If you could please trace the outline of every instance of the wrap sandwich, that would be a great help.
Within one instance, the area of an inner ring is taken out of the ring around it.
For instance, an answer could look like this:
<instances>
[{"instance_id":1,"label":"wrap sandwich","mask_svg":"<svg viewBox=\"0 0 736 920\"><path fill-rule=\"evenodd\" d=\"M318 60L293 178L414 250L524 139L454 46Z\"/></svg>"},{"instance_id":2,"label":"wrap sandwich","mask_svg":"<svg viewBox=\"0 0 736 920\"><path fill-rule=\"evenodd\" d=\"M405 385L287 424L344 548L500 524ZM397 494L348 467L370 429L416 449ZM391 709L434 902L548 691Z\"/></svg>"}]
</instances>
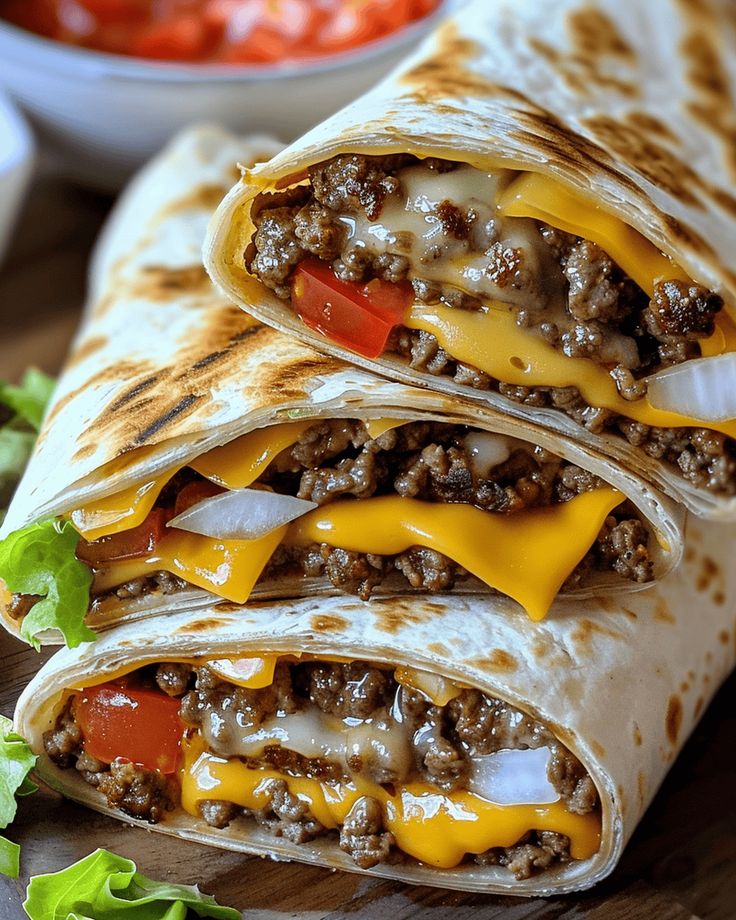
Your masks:
<instances>
[{"instance_id":1,"label":"wrap sandwich","mask_svg":"<svg viewBox=\"0 0 736 920\"><path fill-rule=\"evenodd\" d=\"M362 597L411 591L505 594L516 599L535 620L543 617L558 593L579 597L645 587L675 567L682 550L681 510L643 480L563 436L457 398L385 380L322 355L254 320L217 294L197 260L211 203L249 148L217 130L186 133L138 178L118 206L94 258L89 311L58 386L33 456L5 519L0 554L4 623L28 640L64 638L71 645L92 637L89 628L187 605L204 594L242 605L250 598L350 592Z\"/></svg>"},{"instance_id":2,"label":"wrap sandwich","mask_svg":"<svg viewBox=\"0 0 736 920\"><path fill-rule=\"evenodd\" d=\"M644 476L702 516L733 518L736 513L736 369L733 159L734 27L731 5L715 0L692 4L670 0L648 4L614 1L477 0L463 6L417 53L376 88L246 175L218 209L205 250L206 266L219 286L258 319L334 355L400 380L463 396L570 436Z\"/></svg>"},{"instance_id":3,"label":"wrap sandwich","mask_svg":"<svg viewBox=\"0 0 736 920\"><path fill-rule=\"evenodd\" d=\"M561 603L553 618L534 624L504 598L475 599L464 596L379 598L370 603L337 597L254 604L211 603L106 631L95 643L59 651L42 669L19 699L14 725L39 756L37 771L43 781L76 801L145 827L220 847L451 888L523 895L547 895L588 887L609 874L666 772L736 655L736 574L730 562L733 526L695 524L690 530L684 564L660 586L618 602Z\"/></svg>"}]
</instances>

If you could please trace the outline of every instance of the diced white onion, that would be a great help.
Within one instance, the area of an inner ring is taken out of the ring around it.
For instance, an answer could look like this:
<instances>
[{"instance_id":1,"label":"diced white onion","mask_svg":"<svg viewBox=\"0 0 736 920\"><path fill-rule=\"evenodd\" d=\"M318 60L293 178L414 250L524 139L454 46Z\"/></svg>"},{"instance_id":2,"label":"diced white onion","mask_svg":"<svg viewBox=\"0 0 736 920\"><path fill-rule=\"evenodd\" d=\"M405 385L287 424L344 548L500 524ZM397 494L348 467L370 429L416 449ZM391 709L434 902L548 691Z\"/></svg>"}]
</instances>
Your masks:
<instances>
[{"instance_id":1,"label":"diced white onion","mask_svg":"<svg viewBox=\"0 0 736 920\"><path fill-rule=\"evenodd\" d=\"M736 418L736 352L692 360L650 376L647 380L649 402L654 408L678 413L697 420L719 422Z\"/></svg>"},{"instance_id":2,"label":"diced white onion","mask_svg":"<svg viewBox=\"0 0 736 920\"><path fill-rule=\"evenodd\" d=\"M478 755L471 758L471 772L468 783L468 789L487 800L501 805L520 804L545 804L558 801L560 796L548 779L547 768L551 753L549 748L541 747L536 749L516 750L503 750L487 755Z\"/></svg>"},{"instance_id":3,"label":"diced white onion","mask_svg":"<svg viewBox=\"0 0 736 920\"><path fill-rule=\"evenodd\" d=\"M507 460L511 454L512 446L512 440L506 436L487 432L474 432L467 435L464 440L474 472L481 478L488 476L489 472L494 468Z\"/></svg>"},{"instance_id":4,"label":"diced white onion","mask_svg":"<svg viewBox=\"0 0 736 920\"><path fill-rule=\"evenodd\" d=\"M317 503L260 489L242 489L228 491L206 499L194 505L168 522L168 526L219 539L256 539L316 508Z\"/></svg>"}]
</instances>

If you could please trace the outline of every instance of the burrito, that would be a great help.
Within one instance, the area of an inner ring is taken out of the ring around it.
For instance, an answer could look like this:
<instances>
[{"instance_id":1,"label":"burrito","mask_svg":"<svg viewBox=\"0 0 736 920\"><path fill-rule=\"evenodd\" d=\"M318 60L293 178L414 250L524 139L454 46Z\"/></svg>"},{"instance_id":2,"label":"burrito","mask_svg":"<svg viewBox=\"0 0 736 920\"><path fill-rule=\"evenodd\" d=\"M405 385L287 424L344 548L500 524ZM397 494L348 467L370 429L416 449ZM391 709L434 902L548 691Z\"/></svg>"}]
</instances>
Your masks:
<instances>
[{"instance_id":1,"label":"burrito","mask_svg":"<svg viewBox=\"0 0 736 920\"><path fill-rule=\"evenodd\" d=\"M590 600L581 616L578 605L562 603L558 615L543 623L529 623L514 605L500 598L474 599L464 596L378 598L370 604L338 597L257 604L243 610L222 602L120 626L89 645L55 654L24 691L16 711L16 727L39 756L37 771L44 783L79 802L138 825L215 846L450 888L522 895L550 895L587 887L606 877L707 702L733 664L736 651L736 574L728 559L734 527L714 524L690 529L684 565L661 586L618 603Z\"/></svg>"},{"instance_id":2,"label":"burrito","mask_svg":"<svg viewBox=\"0 0 736 920\"><path fill-rule=\"evenodd\" d=\"M321 354L255 321L217 294L197 260L219 168L228 182L239 143L218 131L183 135L142 174L120 204L94 257L89 312L48 412L34 454L4 523L0 573L7 589L2 605L4 622L27 639L61 634L72 644L92 637L89 628L187 603L202 593L241 605L250 599L351 592L362 597L411 591L503 594L517 600L534 620L544 617L557 594L579 596L645 587L675 566L682 551L682 512L645 481L562 436L450 396L385 380Z\"/></svg>"},{"instance_id":3,"label":"burrito","mask_svg":"<svg viewBox=\"0 0 736 920\"><path fill-rule=\"evenodd\" d=\"M568 435L644 476L701 516L736 517L736 331L733 315L736 280L732 255L736 216L733 188L731 116L736 88L724 47L733 37L731 13L715 0L691 6L673 0L657 3L476 0L439 28L422 49L383 83L239 181L217 211L205 251L207 270L224 291L260 320L332 354L399 380L474 400Z\"/></svg>"}]
</instances>

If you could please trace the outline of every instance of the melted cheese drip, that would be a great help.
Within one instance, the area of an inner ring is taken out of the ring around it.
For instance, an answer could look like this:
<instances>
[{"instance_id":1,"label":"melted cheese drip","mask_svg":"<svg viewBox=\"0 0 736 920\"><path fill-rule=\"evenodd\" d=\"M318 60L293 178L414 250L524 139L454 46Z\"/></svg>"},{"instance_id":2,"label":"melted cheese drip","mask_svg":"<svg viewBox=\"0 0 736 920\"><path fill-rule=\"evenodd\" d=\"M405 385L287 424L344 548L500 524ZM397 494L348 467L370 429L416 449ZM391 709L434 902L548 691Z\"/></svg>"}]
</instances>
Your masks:
<instances>
[{"instance_id":1,"label":"melted cheese drip","mask_svg":"<svg viewBox=\"0 0 736 920\"><path fill-rule=\"evenodd\" d=\"M590 359L568 357L530 330L517 326L513 312L498 304L485 311L458 310L441 305L414 305L405 322L406 326L432 333L446 352L459 361L475 366L496 379L513 385L566 387L575 385L589 405L605 408L648 425L673 428L705 426L736 438L736 420L704 423L696 419L654 408L646 398L630 401L623 399L606 369Z\"/></svg>"},{"instance_id":2,"label":"melted cheese drip","mask_svg":"<svg viewBox=\"0 0 736 920\"><path fill-rule=\"evenodd\" d=\"M384 555L399 554L416 545L427 547L448 556L488 585L517 600L535 621L543 618L562 584L593 543L610 511L625 499L615 488L603 487L577 496L570 501L509 515L491 514L469 505L429 503L397 496L386 496L354 502L348 501L337 502L312 511L292 524L286 542L301 545L319 542L356 552Z\"/></svg>"},{"instance_id":3,"label":"melted cheese drip","mask_svg":"<svg viewBox=\"0 0 736 920\"><path fill-rule=\"evenodd\" d=\"M435 504L394 496L331 503L259 539L249 541L219 540L175 530L161 540L154 555L138 563L114 565L96 575L94 589L100 593L128 580L163 569L231 601L244 604L278 543L302 545L317 542L358 552L393 556L416 545L425 546L450 557L485 583L518 601L534 621L543 619L563 582L592 545L608 513L625 499L621 492L604 486L566 502L509 515L494 514L463 504Z\"/></svg>"},{"instance_id":4,"label":"melted cheese drip","mask_svg":"<svg viewBox=\"0 0 736 920\"><path fill-rule=\"evenodd\" d=\"M497 278L488 270L489 258L484 252L490 239L504 251L521 250L524 254L524 273L540 280L540 287L531 295L542 306L547 304L552 294L562 294L562 276L557 266L557 285L547 283L554 275L555 268L549 250L533 221L519 218L505 220L496 209L496 200L500 191L513 177L512 171L485 173L465 164L443 174L420 164L398 171L402 193L386 198L378 220L369 220L362 211L339 217L347 229L347 244L378 254L389 253L409 258L412 276L451 285L475 296L498 299L521 306L531 307L529 290ZM474 216L468 239L459 239L441 219L441 206L445 201ZM490 237L486 229L492 225Z\"/></svg>"},{"instance_id":5,"label":"melted cheese drip","mask_svg":"<svg viewBox=\"0 0 736 920\"><path fill-rule=\"evenodd\" d=\"M691 280L681 269L637 231L623 221L554 180L537 173L524 172L507 187L498 198L498 210L505 216L535 219L598 244L650 297L658 281L669 279Z\"/></svg>"},{"instance_id":6,"label":"melted cheese drip","mask_svg":"<svg viewBox=\"0 0 736 920\"><path fill-rule=\"evenodd\" d=\"M490 802L470 792L443 793L426 783L414 782L400 786L392 796L383 787L358 779L340 783L329 783L301 777L285 776L274 770L249 768L240 761L219 758L206 751L200 736L184 742L184 761L180 774L183 809L198 817L198 802L206 799L232 802L255 811L268 805L266 782L271 779L285 779L290 792L307 804L312 815L327 828L339 828L358 798L368 794L383 805L386 828L393 833L399 848L420 861L441 868L453 868L468 853L481 853L492 847L511 846L530 830L550 830L570 837L572 858L587 859L594 855L600 847L600 818L596 813L582 816L569 813L561 802L541 805L501 805Z\"/></svg>"}]
</instances>

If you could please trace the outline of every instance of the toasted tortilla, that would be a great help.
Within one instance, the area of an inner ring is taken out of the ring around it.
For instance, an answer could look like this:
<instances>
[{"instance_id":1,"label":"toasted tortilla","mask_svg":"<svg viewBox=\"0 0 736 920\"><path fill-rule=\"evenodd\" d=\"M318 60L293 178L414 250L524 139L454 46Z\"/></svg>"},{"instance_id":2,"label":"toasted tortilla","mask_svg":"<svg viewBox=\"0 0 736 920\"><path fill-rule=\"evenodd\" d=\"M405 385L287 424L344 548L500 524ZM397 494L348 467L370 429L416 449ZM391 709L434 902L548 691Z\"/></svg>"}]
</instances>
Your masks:
<instances>
[{"instance_id":1,"label":"toasted tortilla","mask_svg":"<svg viewBox=\"0 0 736 920\"><path fill-rule=\"evenodd\" d=\"M110 630L94 644L59 652L40 671L17 702L15 725L39 756L37 774L46 784L78 802L149 830L151 826L110 809L99 792L84 782L75 769L60 770L44 754L42 734L53 725L66 689L103 682L128 665L185 658L234 656L249 653L300 651L412 666L441 674L505 700L544 723L583 763L599 790L602 806L602 839L599 853L587 860L565 864L521 882L501 867L466 864L445 871L410 861L397 865L380 865L365 874L462 890L533 896L559 894L592 886L613 871L625 845L687 737L736 658L736 574L729 555L736 535L732 526L698 523L690 526L684 564L660 586L619 601L599 599L584 604L560 603L556 615L543 623L529 623L515 605L500 598L473 598L452 596L383 598L366 605L351 598L306 599L247 606L209 603ZM251 821L238 821L221 831L215 829L178 809L152 829L226 849L360 872L333 837L298 846L268 834Z\"/></svg>"},{"instance_id":2,"label":"toasted tortilla","mask_svg":"<svg viewBox=\"0 0 736 920\"><path fill-rule=\"evenodd\" d=\"M59 516L196 457L255 429L295 419L374 418L423 419L456 423L511 436L538 445L596 474L632 500L648 523L655 578L662 578L677 564L682 552L683 514L678 507L643 480L572 440L466 400L390 381L345 364L253 320L216 291L198 261L207 218L232 177L236 161L263 155L274 142L241 141L214 127L186 131L139 175L117 205L93 256L88 309L46 417L35 450L3 524L1 536L36 521ZM114 597L95 607L88 620L96 628L203 596L194 589L168 598L152 595L123 602ZM326 579L293 578L258 584L253 598L336 591ZM599 580L572 593L583 598L594 590L627 591L646 587L603 572ZM0 597L0 616L13 633L20 629Z\"/></svg>"},{"instance_id":3,"label":"toasted tortilla","mask_svg":"<svg viewBox=\"0 0 736 920\"><path fill-rule=\"evenodd\" d=\"M476 0L443 24L419 51L376 88L246 175L230 192L215 217L205 249L205 264L219 287L258 319L324 351L398 380L477 400L496 410L552 428L635 470L701 516L734 519L736 499L696 488L662 462L629 445L623 437L593 434L560 411L528 407L491 392L476 392L451 380L412 369L405 358L389 353L372 360L348 351L306 326L285 302L243 268L243 253L254 232L252 206L259 193L277 191L305 179L307 168L344 152L377 155L404 153L445 158L488 170L501 167L534 171L558 180L635 228L696 280L722 296L732 314L736 304L736 271L733 258L736 218L734 131L735 65L736 25L727 0L706 0L698 4L669 0L654 4L622 3L618 0L562 0L551 5L543 0Z\"/></svg>"}]
</instances>

